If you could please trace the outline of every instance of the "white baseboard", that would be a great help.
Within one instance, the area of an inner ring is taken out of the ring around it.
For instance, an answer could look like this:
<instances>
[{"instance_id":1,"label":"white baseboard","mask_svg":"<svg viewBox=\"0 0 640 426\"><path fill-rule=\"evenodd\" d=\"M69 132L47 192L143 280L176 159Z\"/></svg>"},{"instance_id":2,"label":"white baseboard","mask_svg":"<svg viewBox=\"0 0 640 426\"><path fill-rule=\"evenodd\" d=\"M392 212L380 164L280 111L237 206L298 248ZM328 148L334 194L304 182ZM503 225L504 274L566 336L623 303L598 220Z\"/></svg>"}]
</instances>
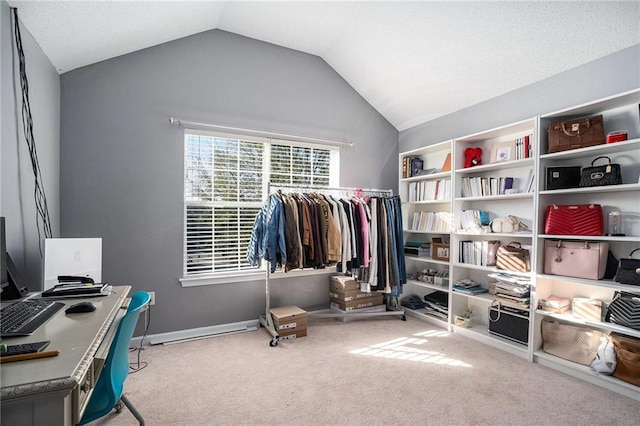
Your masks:
<instances>
[{"instance_id":1,"label":"white baseboard","mask_svg":"<svg viewBox=\"0 0 640 426\"><path fill-rule=\"evenodd\" d=\"M204 327L150 335L145 336L142 343L142 337L134 337L131 341L130 347L139 347L141 343L154 345L159 344L169 344L218 336L241 332L252 331L257 329L259 325L259 320L255 320Z\"/></svg>"}]
</instances>

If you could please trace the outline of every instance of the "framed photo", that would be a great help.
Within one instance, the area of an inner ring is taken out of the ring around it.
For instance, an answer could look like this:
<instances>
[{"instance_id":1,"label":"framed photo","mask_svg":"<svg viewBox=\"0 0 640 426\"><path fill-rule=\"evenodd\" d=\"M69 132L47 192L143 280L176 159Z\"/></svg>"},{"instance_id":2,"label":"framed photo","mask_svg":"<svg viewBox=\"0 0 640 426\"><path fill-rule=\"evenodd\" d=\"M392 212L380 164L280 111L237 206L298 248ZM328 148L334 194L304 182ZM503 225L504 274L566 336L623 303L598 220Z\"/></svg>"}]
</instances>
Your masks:
<instances>
[{"instance_id":1,"label":"framed photo","mask_svg":"<svg viewBox=\"0 0 640 426\"><path fill-rule=\"evenodd\" d=\"M448 261L449 259L449 244L443 243L432 243L432 258L438 260Z\"/></svg>"},{"instance_id":2,"label":"framed photo","mask_svg":"<svg viewBox=\"0 0 640 426\"><path fill-rule=\"evenodd\" d=\"M505 142L495 143L492 148L491 159L491 163L507 161L516 160L516 144L514 140Z\"/></svg>"}]
</instances>

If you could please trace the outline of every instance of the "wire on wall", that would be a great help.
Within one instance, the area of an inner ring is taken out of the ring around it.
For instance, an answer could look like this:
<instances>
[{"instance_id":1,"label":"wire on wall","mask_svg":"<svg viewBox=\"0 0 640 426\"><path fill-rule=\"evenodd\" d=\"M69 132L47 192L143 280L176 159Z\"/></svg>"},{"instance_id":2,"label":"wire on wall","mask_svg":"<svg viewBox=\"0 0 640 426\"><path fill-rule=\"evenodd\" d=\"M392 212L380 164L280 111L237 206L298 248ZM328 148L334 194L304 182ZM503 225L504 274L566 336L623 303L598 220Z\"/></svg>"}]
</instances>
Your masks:
<instances>
[{"instance_id":1,"label":"wire on wall","mask_svg":"<svg viewBox=\"0 0 640 426\"><path fill-rule=\"evenodd\" d=\"M38 159L35 140L33 132L33 120L30 107L29 96L29 86L26 71L26 64L19 25L17 8L12 8L14 20L14 32L16 52L19 59L19 71L21 87L22 103L22 118L24 135L28 147L32 169L34 176L34 196L36 211L36 222L38 233L39 247L41 258L43 254L42 245L43 238L52 238L52 233L48 208L41 172Z\"/></svg>"}]
</instances>

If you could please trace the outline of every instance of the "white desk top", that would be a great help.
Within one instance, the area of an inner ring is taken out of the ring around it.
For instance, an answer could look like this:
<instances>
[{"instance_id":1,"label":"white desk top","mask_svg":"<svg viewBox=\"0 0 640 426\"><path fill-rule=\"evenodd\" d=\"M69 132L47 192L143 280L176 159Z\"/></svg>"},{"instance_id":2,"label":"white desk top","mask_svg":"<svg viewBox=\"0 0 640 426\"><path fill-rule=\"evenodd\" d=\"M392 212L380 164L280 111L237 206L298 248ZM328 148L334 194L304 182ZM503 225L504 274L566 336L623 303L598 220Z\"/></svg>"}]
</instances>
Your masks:
<instances>
[{"instance_id":1,"label":"white desk top","mask_svg":"<svg viewBox=\"0 0 640 426\"><path fill-rule=\"evenodd\" d=\"M45 350L60 350L60 355L53 357L36 359L0 364L1 387L0 396L3 400L29 396L39 393L60 390L70 390L74 388L91 365L99 347L119 313L123 314L127 305L125 301L131 286L116 286L109 296L84 299L70 299L62 300L66 305L30 336L4 339L5 344L15 344L50 340L50 344ZM65 314L64 310L69 306L84 300L89 300L98 307L93 313Z\"/></svg>"}]
</instances>

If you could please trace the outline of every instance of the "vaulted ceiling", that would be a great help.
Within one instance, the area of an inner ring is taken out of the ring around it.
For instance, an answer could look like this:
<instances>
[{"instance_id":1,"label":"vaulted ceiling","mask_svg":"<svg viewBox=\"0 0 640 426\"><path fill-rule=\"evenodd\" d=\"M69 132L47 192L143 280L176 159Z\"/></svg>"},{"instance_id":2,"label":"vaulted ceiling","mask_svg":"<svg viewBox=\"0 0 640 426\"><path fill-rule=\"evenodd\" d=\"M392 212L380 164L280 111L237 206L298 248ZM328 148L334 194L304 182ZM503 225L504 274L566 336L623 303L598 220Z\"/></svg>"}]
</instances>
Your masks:
<instances>
[{"instance_id":1,"label":"vaulted ceiling","mask_svg":"<svg viewBox=\"0 0 640 426\"><path fill-rule=\"evenodd\" d=\"M10 5L18 8L19 18L60 73L189 35L216 28L308 53L321 57L393 125L402 130L530 84L636 44L640 43L640 1L518 1L472 2L450 1L325 2L147 1L50 1L7 0Z\"/></svg>"}]
</instances>

